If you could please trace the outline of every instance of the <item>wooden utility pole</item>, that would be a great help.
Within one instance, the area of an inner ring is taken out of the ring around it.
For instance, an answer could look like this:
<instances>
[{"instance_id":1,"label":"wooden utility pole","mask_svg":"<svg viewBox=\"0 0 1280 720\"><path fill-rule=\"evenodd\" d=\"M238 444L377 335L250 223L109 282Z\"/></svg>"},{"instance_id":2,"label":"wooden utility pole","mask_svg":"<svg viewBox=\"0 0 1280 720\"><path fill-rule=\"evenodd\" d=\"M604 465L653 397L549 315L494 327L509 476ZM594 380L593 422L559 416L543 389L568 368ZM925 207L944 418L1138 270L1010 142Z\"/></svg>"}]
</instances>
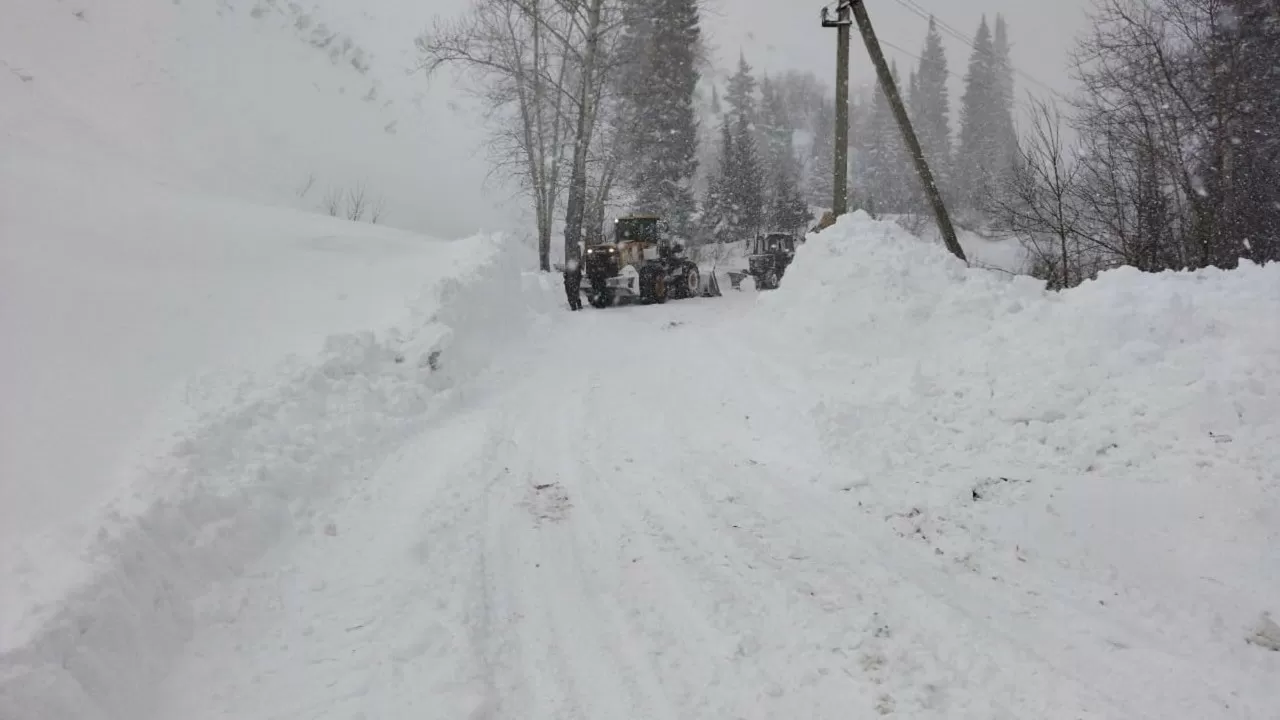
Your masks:
<instances>
[{"instance_id":1,"label":"wooden utility pole","mask_svg":"<svg viewBox=\"0 0 1280 720\"><path fill-rule=\"evenodd\" d=\"M832 217L836 218L848 211L848 191L847 187L849 140L849 59L851 15L851 0L839 0L834 21L830 19L827 8L823 6L821 14L823 28L837 28L836 104Z\"/></svg>"},{"instance_id":2,"label":"wooden utility pole","mask_svg":"<svg viewBox=\"0 0 1280 720\"><path fill-rule=\"evenodd\" d=\"M964 252L959 243L949 215L916 135L881 48L862 0L847 0L855 17L869 54L876 69L880 85L893 111L924 191L931 205L946 247L957 257L967 262Z\"/></svg>"}]
</instances>

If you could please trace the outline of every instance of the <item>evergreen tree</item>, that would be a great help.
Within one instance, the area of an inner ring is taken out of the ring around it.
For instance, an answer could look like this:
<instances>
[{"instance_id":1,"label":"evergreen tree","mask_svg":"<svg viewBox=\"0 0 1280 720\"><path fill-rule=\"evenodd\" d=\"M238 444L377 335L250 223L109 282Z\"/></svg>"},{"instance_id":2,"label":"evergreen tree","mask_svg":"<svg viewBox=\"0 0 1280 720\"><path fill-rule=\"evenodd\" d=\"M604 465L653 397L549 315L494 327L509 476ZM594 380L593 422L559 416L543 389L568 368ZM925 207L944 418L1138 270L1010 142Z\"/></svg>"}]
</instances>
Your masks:
<instances>
[{"instance_id":1,"label":"evergreen tree","mask_svg":"<svg viewBox=\"0 0 1280 720\"><path fill-rule=\"evenodd\" d=\"M734 76L730 79L725 100L729 106L733 121L743 118L750 127L756 122L755 98L756 82L752 74L752 69L745 59L745 55L740 55L739 66Z\"/></svg>"},{"instance_id":2,"label":"evergreen tree","mask_svg":"<svg viewBox=\"0 0 1280 720\"><path fill-rule=\"evenodd\" d=\"M725 242L732 241L736 222L732 206L733 200L731 188L734 162L733 142L729 119L725 117L721 124L721 143L718 164L715 172L711 177L703 207L702 224L703 236L714 242Z\"/></svg>"},{"instance_id":3,"label":"evergreen tree","mask_svg":"<svg viewBox=\"0 0 1280 720\"><path fill-rule=\"evenodd\" d=\"M733 130L729 168L726 180L726 191L733 221L731 234L734 239L745 239L753 236L759 232L763 224L764 193L763 176L752 128L745 114L738 114Z\"/></svg>"},{"instance_id":4,"label":"evergreen tree","mask_svg":"<svg viewBox=\"0 0 1280 720\"><path fill-rule=\"evenodd\" d=\"M849 209L863 209L874 214L875 208L872 196L880 190L873 186L873 180L869 168L871 164L868 150L873 146L871 139L875 105L874 100L878 90L875 84L851 89L849 116L849 133L850 143L848 164L849 190Z\"/></svg>"},{"instance_id":5,"label":"evergreen tree","mask_svg":"<svg viewBox=\"0 0 1280 720\"><path fill-rule=\"evenodd\" d=\"M633 143L630 183L635 192L635 210L658 213L667 219L676 235L687 239L692 236L692 222L695 209L692 183L697 167L697 127L694 102L699 75L695 61L701 38L699 11L696 0L634 0L641 12L635 13L636 31L629 41L643 43L643 60L633 62L633 67L643 67L643 76L631 78L637 86L627 89L633 100Z\"/></svg>"},{"instance_id":6,"label":"evergreen tree","mask_svg":"<svg viewBox=\"0 0 1280 720\"><path fill-rule=\"evenodd\" d=\"M974 46L965 80L965 89L961 101L959 146L957 152L958 183L962 186L962 199L969 208L981 209L989 203L996 185L998 146L996 140L1000 131L998 115L995 111L1000 105L1000 92L994 58L994 47L990 29L984 15L974 39Z\"/></svg>"},{"instance_id":7,"label":"evergreen tree","mask_svg":"<svg viewBox=\"0 0 1280 720\"><path fill-rule=\"evenodd\" d=\"M742 241L758 232L764 221L765 191L763 169L757 143L757 126L756 81L744 56L740 56L738 69L729 82L724 100L728 107L724 120L722 147L723 176L719 190L724 208L722 214L728 221L723 223L723 238Z\"/></svg>"},{"instance_id":8,"label":"evergreen tree","mask_svg":"<svg viewBox=\"0 0 1280 720\"><path fill-rule=\"evenodd\" d=\"M916 80L916 88L919 98L915 103L915 126L923 151L940 188L947 192L953 189L950 115L950 105L947 84L949 72L941 37L937 29L936 22L931 16Z\"/></svg>"},{"instance_id":9,"label":"evergreen tree","mask_svg":"<svg viewBox=\"0 0 1280 720\"><path fill-rule=\"evenodd\" d=\"M994 117L994 133L993 142L997 155L992 159L996 164L997 174L1002 177L1007 175L1018 152L1018 137L1014 119L1015 97L1015 80L1007 25L1003 16L998 13L996 20L993 48L993 69L995 77L995 105L992 110Z\"/></svg>"},{"instance_id":10,"label":"evergreen tree","mask_svg":"<svg viewBox=\"0 0 1280 720\"><path fill-rule=\"evenodd\" d=\"M867 193L868 209L878 212L896 213L910 210L913 187L907 174L909 160L901 133L886 95L878 84L875 88L869 125L862 135L863 190ZM895 63L890 72L897 83L898 73Z\"/></svg>"},{"instance_id":11,"label":"evergreen tree","mask_svg":"<svg viewBox=\"0 0 1280 720\"><path fill-rule=\"evenodd\" d=\"M814 219L799 186L799 165L794 156L789 154L775 172L769 216L769 224L774 229L785 231L794 231L801 230Z\"/></svg>"},{"instance_id":12,"label":"evergreen tree","mask_svg":"<svg viewBox=\"0 0 1280 720\"><path fill-rule=\"evenodd\" d=\"M656 0L630 0L623 4L623 29L618 42L617 54L622 60L618 69L613 75L614 91L618 108L615 121L618 128L618 142L623 146L624 167L633 167L644 147L642 136L646 129L644 122L648 115L647 104L655 88L646 80L650 70L651 50L654 44L654 12ZM627 172L622 179L624 184L633 184L633 175Z\"/></svg>"},{"instance_id":13,"label":"evergreen tree","mask_svg":"<svg viewBox=\"0 0 1280 720\"><path fill-rule=\"evenodd\" d=\"M813 137L804 185L808 202L815 206L829 208L833 200L835 107L833 102L825 100L820 103L812 121L811 130Z\"/></svg>"},{"instance_id":14,"label":"evergreen tree","mask_svg":"<svg viewBox=\"0 0 1280 720\"><path fill-rule=\"evenodd\" d=\"M763 154L763 172L766 177L775 178L786 170L796 173L793 143L794 130L790 125L781 89L766 76L761 83L761 94L760 121L757 129ZM767 190L765 200L766 204L772 206L777 199L774 193L778 183L771 183ZM797 177L793 182L799 182Z\"/></svg>"},{"instance_id":15,"label":"evergreen tree","mask_svg":"<svg viewBox=\"0 0 1280 720\"><path fill-rule=\"evenodd\" d=\"M922 97L920 93L918 78L918 71L913 69L910 74L906 98L906 104L909 115L912 119L913 123L918 123L919 118L922 113Z\"/></svg>"}]
</instances>

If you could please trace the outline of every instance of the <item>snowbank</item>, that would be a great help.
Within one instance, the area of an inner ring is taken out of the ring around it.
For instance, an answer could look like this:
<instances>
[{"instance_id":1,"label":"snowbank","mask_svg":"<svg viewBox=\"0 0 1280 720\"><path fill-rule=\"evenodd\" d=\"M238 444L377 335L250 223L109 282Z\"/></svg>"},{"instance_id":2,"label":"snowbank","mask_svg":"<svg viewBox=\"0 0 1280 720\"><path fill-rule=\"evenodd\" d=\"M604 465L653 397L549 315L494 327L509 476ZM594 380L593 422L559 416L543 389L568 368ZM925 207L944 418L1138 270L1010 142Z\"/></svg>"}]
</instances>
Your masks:
<instances>
[{"instance_id":1,"label":"snowbank","mask_svg":"<svg viewBox=\"0 0 1280 720\"><path fill-rule=\"evenodd\" d=\"M824 427L829 449L857 470L823 478L850 506L955 563L957 568L997 580L1003 592L1027 592L1122 618L1162 652L1240 678L1263 698L1280 701L1280 657L1244 642L1263 611L1280 612L1280 315L1280 266L1151 275L1122 268L1064 294L1047 293L1036 280L966 267L939 247L859 212L808 240L777 292L762 294L753 329L756 341L789 359L784 375L809 393L814 418Z\"/></svg>"},{"instance_id":2,"label":"snowbank","mask_svg":"<svg viewBox=\"0 0 1280 720\"><path fill-rule=\"evenodd\" d=\"M0 332L0 374L7 383L0 421L0 718L141 717L141 689L159 677L192 628L192 602L286 536L317 531L310 504L347 479L370 471L385 454L455 400L456 390L532 326L553 300L541 279L521 275L529 260L492 235L445 243L381 227L185 194L126 175L11 164L0 167Z\"/></svg>"}]
</instances>

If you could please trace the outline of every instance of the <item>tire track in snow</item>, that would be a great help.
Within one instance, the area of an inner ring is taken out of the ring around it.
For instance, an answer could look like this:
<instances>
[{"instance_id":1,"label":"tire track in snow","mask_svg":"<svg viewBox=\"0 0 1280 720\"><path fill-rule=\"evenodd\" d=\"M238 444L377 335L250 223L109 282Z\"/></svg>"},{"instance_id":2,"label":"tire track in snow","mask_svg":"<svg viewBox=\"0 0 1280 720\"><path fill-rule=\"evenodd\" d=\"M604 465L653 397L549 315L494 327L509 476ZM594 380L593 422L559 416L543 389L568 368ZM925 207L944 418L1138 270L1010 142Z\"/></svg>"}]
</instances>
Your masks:
<instances>
[{"instance_id":1,"label":"tire track in snow","mask_svg":"<svg viewBox=\"0 0 1280 720\"><path fill-rule=\"evenodd\" d=\"M620 593L621 602L631 604L631 617L648 618L649 632L670 645L677 662L662 676L672 691L679 687L682 701L697 703L685 708L687 717L744 717L771 716L844 717L851 707L870 706L875 696L872 681L839 671L840 659L826 646L831 637L844 637L844 626L806 633L804 618L796 615L793 591L769 578L722 533L729 528L713 521L703 501L685 485L699 477L687 467L701 463L705 451L672 439L679 436L662 416L637 398L654 387L660 409L663 397L689 397L679 392L667 393L671 361L647 356L639 359L639 368L624 362L608 371L630 379L625 385L597 376L587 401L595 415L587 430L596 476L588 490L608 515L640 539L636 552L639 568L650 568L663 580L663 605L635 607L633 599L641 593ZM655 422L609 423L610 409L639 404ZM643 453L646 448L656 449L656 456L683 459L673 467ZM716 400L695 389L692 397L702 404ZM688 437L702 437L706 427ZM679 362L682 352L670 353ZM674 606L686 611L675 615Z\"/></svg>"},{"instance_id":2,"label":"tire track in snow","mask_svg":"<svg viewBox=\"0 0 1280 720\"><path fill-rule=\"evenodd\" d=\"M731 619L750 618L748 625L756 625L762 617L786 618L791 625L808 623L811 627L770 636L766 631L756 630L770 645L764 649L788 659L811 660L819 645L803 646L794 636L811 632L815 636L838 637L851 633L848 621L824 621L821 611L808 618L798 615L792 608L808 601L788 596L800 584L794 574L782 573L781 558L762 540L751 541L739 533L737 550L720 542L708 545L709 529L732 532L733 522L714 522L697 518L699 508L712 514L730 494L723 488L720 497L698 496L689 489L712 481L702 473L690 473L680 461L715 456L687 439L704 437L705 428L693 423L683 423L678 415L674 424L654 425L631 425L622 437L595 441L591 445L597 449L633 446L654 448L673 443L678 447L665 449L659 457L671 460L673 465L652 468L653 478L622 476L620 484L612 489L623 498L623 503L645 509L646 521L660 540L664 533L692 546L687 555L714 555L737 558L754 558L758 567L747 566L746 576L759 576L758 568L770 568L784 576L772 584L758 581L747 590L740 584L734 593L742 597L769 598L772 603L743 608L743 602L732 605ZM625 362L612 370L629 378L638 386L662 385L678 397L685 393L710 401L716 398L715 391L728 392L731 388L707 389L708 379L724 374L723 367L700 367L692 371L671 373L672 368L644 357L635 367ZM772 679L783 678L787 687L774 687L774 693L780 696L804 686L806 678L791 676L803 674L790 662L776 665L769 674ZM769 451L757 445L768 440L745 431L726 444L725 452ZM860 646L862 637L874 638L879 628L873 627L876 614L864 609L859 616L860 628L855 624L853 645ZM879 586L890 588L905 585L907 581L881 567L872 567L879 572ZM625 385L609 384L618 393L601 403L606 407L616 407L628 402ZM870 602L860 593L843 592L844 607L857 608ZM977 654L991 669L988 675L998 675L1003 668L993 659ZM892 698L877 697L876 708L883 712L892 710ZM882 597L877 605L888 609L905 594L899 590L896 598ZM758 515L754 525L763 528L777 525L777 520ZM798 438L792 431L773 438L785 444ZM955 627L941 627L936 635L941 638L955 634ZM785 507L776 501L766 504L753 497L755 507ZM879 671L879 663L872 661L863 664L868 671ZM702 357L705 353L688 352L674 354L687 358ZM723 472L735 472L733 467L721 464L714 469ZM727 355L722 344L719 352L708 356L724 359ZM830 614L830 598L817 609ZM883 677L883 673L870 672L872 682ZM976 637L965 646L982 647ZM664 524L675 528L674 534L661 529ZM659 373L645 366L646 361L658 367ZM717 577L703 566L704 577ZM800 528L797 537L805 537L804 528ZM957 661L972 663L973 656ZM751 377L734 373L738 380ZM862 568L862 576L870 574L868 568ZM1068 696L1078 694L1078 688L1073 688ZM683 482L669 482L673 476ZM1051 697L1054 693L1046 693L1040 697Z\"/></svg>"},{"instance_id":3,"label":"tire track in snow","mask_svg":"<svg viewBox=\"0 0 1280 720\"><path fill-rule=\"evenodd\" d=\"M208 598L204 629L192 642L187 660L176 668L161 693L155 718L231 716L244 719L419 716L461 718L482 700L483 668L476 667L468 630L470 590L454 576L474 559L482 520L480 500L504 479L487 462L496 446L487 430L490 420L484 411L461 415L388 461L376 476L357 485L320 517L327 530L282 547L263 560L256 573ZM474 478L475 482L456 482L458 477Z\"/></svg>"},{"instance_id":4,"label":"tire track in snow","mask_svg":"<svg viewBox=\"0 0 1280 720\"><path fill-rule=\"evenodd\" d=\"M886 714L922 718L1127 718L1185 716L1197 689L1173 698L1152 698L1133 685L1148 676L1128 665L1082 666L1109 628L1048 601L1033 608L990 592L994 589L945 567L877 527L862 527L810 483L826 459L794 394L794 377L742 343L708 305L690 301L661 307L574 315L486 376L492 387L487 402L418 440L332 510L337 537L315 536L275 554L260 573L212 603L229 618L192 646L196 654L169 690L176 699L157 717L320 718L416 717L485 720L561 718L847 718ZM551 489L569 503L545 499Z\"/></svg>"},{"instance_id":5,"label":"tire track in snow","mask_svg":"<svg viewBox=\"0 0 1280 720\"><path fill-rule=\"evenodd\" d=\"M617 622L601 590L596 568L608 558L596 556L610 541L584 503L570 429L580 426L574 422L548 423L542 411L517 413L512 431L514 454L503 462L517 469L519 492L511 491L490 517L486 556L497 559L489 579L494 605L507 608L508 623L497 631L516 643L522 662L502 668L500 684L521 701L504 710L503 717L563 718L632 717L675 718L663 702L661 689L649 673L628 627ZM573 505L563 514L539 518L538 495L557 489L564 489ZM524 408L545 408L546 394L516 404ZM550 388L560 390L562 384L547 378ZM561 415L575 408L569 403Z\"/></svg>"},{"instance_id":6,"label":"tire track in snow","mask_svg":"<svg viewBox=\"0 0 1280 720\"><path fill-rule=\"evenodd\" d=\"M809 650L795 648L789 591L768 579L762 584L734 546L708 534L699 502L683 502L679 490L645 476L643 464L623 470L627 454L661 445L646 445L647 434L627 432L635 424L617 421L630 407L653 408L630 397L647 382L609 354L610 341L632 336L633 325L625 314L619 318L584 318L584 331L606 334L600 350L575 359L588 369L584 379L560 371L530 377L527 392L512 398L511 435L516 454L503 462L524 475L524 487L558 484L574 505L561 522L534 523L520 503L508 495L492 513L487 557L492 558L493 603L509 621L492 632L507 639L508 657L520 656L520 663L500 667L497 684L512 701L502 706L502 717L772 717L777 716L844 717L850 707L871 704L871 682L840 673L834 657L825 675L787 661ZM661 509L683 506L694 514L673 523ZM786 684L812 686L812 692L788 696ZM789 658L768 652L771 647L792 648ZM657 490L657 498L626 490ZM554 422L548 422L547 407L556 407Z\"/></svg>"}]
</instances>

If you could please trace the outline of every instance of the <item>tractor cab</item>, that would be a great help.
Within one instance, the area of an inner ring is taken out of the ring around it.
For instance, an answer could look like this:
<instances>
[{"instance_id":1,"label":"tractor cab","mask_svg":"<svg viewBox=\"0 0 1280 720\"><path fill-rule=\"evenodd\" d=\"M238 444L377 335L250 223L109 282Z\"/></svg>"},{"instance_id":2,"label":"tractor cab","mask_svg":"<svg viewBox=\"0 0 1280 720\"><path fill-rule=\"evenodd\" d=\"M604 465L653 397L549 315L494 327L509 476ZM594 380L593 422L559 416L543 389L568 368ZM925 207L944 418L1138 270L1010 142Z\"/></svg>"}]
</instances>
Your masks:
<instances>
[{"instance_id":1,"label":"tractor cab","mask_svg":"<svg viewBox=\"0 0 1280 720\"><path fill-rule=\"evenodd\" d=\"M634 214L615 219L615 243L620 244L628 242L636 242L647 243L656 245L660 243L667 229L666 224L657 215L647 215Z\"/></svg>"},{"instance_id":2,"label":"tractor cab","mask_svg":"<svg viewBox=\"0 0 1280 720\"><path fill-rule=\"evenodd\" d=\"M795 236L787 233L774 232L758 235L753 242L752 251L748 257L748 274L754 278L758 289L772 289L777 288L783 275L795 256L797 242Z\"/></svg>"},{"instance_id":3,"label":"tractor cab","mask_svg":"<svg viewBox=\"0 0 1280 720\"><path fill-rule=\"evenodd\" d=\"M589 301L596 307L606 307L618 299L636 299L643 303L666 301L669 295L676 298L694 297L700 293L700 276L697 264L683 257L684 249L680 244L672 241L669 224L658 215L632 214L615 219L612 241L586 247L584 267Z\"/></svg>"},{"instance_id":4,"label":"tractor cab","mask_svg":"<svg viewBox=\"0 0 1280 720\"><path fill-rule=\"evenodd\" d=\"M635 214L615 219L615 244L624 265L637 264L669 257L671 253L671 244L668 238L669 228L666 222L655 215L643 215Z\"/></svg>"},{"instance_id":5,"label":"tractor cab","mask_svg":"<svg viewBox=\"0 0 1280 720\"><path fill-rule=\"evenodd\" d=\"M648 215L631 215L615 219L613 241L587 246L585 252L585 274L603 279L615 276L625 267L641 265L650 260L655 260L666 254L663 239L665 224L659 217Z\"/></svg>"},{"instance_id":6,"label":"tractor cab","mask_svg":"<svg viewBox=\"0 0 1280 720\"><path fill-rule=\"evenodd\" d=\"M794 255L796 247L796 240L794 236L784 233L771 233L758 236L755 240L752 255L775 255L779 254Z\"/></svg>"}]
</instances>

